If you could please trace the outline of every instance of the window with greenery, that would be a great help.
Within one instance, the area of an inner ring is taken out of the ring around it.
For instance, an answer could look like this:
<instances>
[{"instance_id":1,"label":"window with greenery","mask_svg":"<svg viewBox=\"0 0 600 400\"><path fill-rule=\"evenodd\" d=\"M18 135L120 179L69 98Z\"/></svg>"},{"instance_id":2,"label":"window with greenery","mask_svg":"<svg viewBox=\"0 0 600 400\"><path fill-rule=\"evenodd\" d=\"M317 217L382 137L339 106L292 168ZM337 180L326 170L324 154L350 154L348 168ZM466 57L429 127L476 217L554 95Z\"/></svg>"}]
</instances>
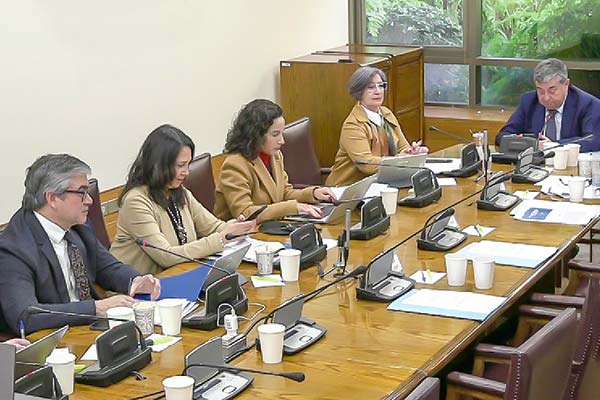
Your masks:
<instances>
[{"instance_id":1,"label":"window with greenery","mask_svg":"<svg viewBox=\"0 0 600 400\"><path fill-rule=\"evenodd\" d=\"M532 70L540 59L556 57L566 62L572 82L595 95L600 97L600 0L355 0L355 23L358 43L391 44L425 47L425 100L429 103L444 103L499 106L515 106L523 92L533 89Z\"/></svg>"}]
</instances>

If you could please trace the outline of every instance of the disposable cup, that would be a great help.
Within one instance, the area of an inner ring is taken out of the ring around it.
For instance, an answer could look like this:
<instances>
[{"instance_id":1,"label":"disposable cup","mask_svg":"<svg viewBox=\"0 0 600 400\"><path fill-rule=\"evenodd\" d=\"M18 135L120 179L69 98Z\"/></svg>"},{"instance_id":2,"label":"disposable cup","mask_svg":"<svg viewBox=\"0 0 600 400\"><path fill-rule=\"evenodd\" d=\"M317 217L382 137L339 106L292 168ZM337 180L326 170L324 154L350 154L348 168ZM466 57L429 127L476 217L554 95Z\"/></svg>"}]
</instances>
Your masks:
<instances>
[{"instance_id":1,"label":"disposable cup","mask_svg":"<svg viewBox=\"0 0 600 400\"><path fill-rule=\"evenodd\" d=\"M172 336L180 333L181 329L182 307L182 303L180 299L163 299L157 302L159 309L163 334Z\"/></svg>"},{"instance_id":2,"label":"disposable cup","mask_svg":"<svg viewBox=\"0 0 600 400\"><path fill-rule=\"evenodd\" d=\"M273 273L273 263L275 251L278 250L273 246L264 245L262 246L258 246L255 250L257 262L257 275L268 275Z\"/></svg>"},{"instance_id":3,"label":"disposable cup","mask_svg":"<svg viewBox=\"0 0 600 400\"><path fill-rule=\"evenodd\" d=\"M123 319L133 321L135 320L134 316L134 312L132 308L119 306L117 307L109 308L106 312L107 317L110 318ZM123 323L122 321L116 321L108 320L109 327L110 329Z\"/></svg>"},{"instance_id":4,"label":"disposable cup","mask_svg":"<svg viewBox=\"0 0 600 400\"><path fill-rule=\"evenodd\" d=\"M584 191L587 182L587 178L579 176L571 177L568 184L569 188L569 201L578 203L583 201Z\"/></svg>"},{"instance_id":5,"label":"disposable cup","mask_svg":"<svg viewBox=\"0 0 600 400\"><path fill-rule=\"evenodd\" d=\"M464 285L466 280L467 264L467 258L463 255L455 253L444 254L445 259L447 276L448 286L460 286Z\"/></svg>"},{"instance_id":6,"label":"disposable cup","mask_svg":"<svg viewBox=\"0 0 600 400\"><path fill-rule=\"evenodd\" d=\"M54 352L46 359L46 363L52 367L53 372L57 379L62 391L63 395L71 395L74 390L74 371L76 355L64 352Z\"/></svg>"},{"instance_id":7,"label":"disposable cup","mask_svg":"<svg viewBox=\"0 0 600 400\"><path fill-rule=\"evenodd\" d=\"M274 323L259 325L258 329L263 363L272 364L276 364L281 362L282 360L285 325Z\"/></svg>"},{"instance_id":8,"label":"disposable cup","mask_svg":"<svg viewBox=\"0 0 600 400\"><path fill-rule=\"evenodd\" d=\"M567 168L568 164L568 154L569 150L565 147L559 147L552 150L555 152L554 161L554 168L558 170L563 170Z\"/></svg>"},{"instance_id":9,"label":"disposable cup","mask_svg":"<svg viewBox=\"0 0 600 400\"><path fill-rule=\"evenodd\" d=\"M154 333L154 322L155 304L156 303L152 302L145 301L134 303L133 308L135 318L135 322L141 330L143 335L149 335Z\"/></svg>"},{"instance_id":10,"label":"disposable cup","mask_svg":"<svg viewBox=\"0 0 600 400\"><path fill-rule=\"evenodd\" d=\"M575 167L577 166L577 162L580 151L581 145L576 143L570 143L565 146L568 150L568 157L567 166L570 167Z\"/></svg>"},{"instance_id":11,"label":"disposable cup","mask_svg":"<svg viewBox=\"0 0 600 400\"><path fill-rule=\"evenodd\" d=\"M388 187L381 190L382 202L387 215L392 215L396 213L398 205L397 203L398 197L398 188Z\"/></svg>"},{"instance_id":12,"label":"disposable cup","mask_svg":"<svg viewBox=\"0 0 600 400\"><path fill-rule=\"evenodd\" d=\"M558 145L557 143L548 141L546 142L542 142L541 144L542 150L546 150L550 148L552 148ZM550 157L545 159L545 165L548 166L553 166L554 162L554 157Z\"/></svg>"},{"instance_id":13,"label":"disposable cup","mask_svg":"<svg viewBox=\"0 0 600 400\"><path fill-rule=\"evenodd\" d=\"M290 282L297 281L299 276L299 267L300 261L301 251L297 249L286 249L279 252L280 268L281 274L283 281Z\"/></svg>"},{"instance_id":14,"label":"disposable cup","mask_svg":"<svg viewBox=\"0 0 600 400\"><path fill-rule=\"evenodd\" d=\"M491 289L493 285L494 278L495 262L493 258L485 256L475 257L473 261L473 265L475 282L475 287L478 289Z\"/></svg>"},{"instance_id":15,"label":"disposable cup","mask_svg":"<svg viewBox=\"0 0 600 400\"><path fill-rule=\"evenodd\" d=\"M173 376L166 378L162 381L163 387L165 391L165 396L166 400L192 400L193 396L193 388L195 381L193 377L187 376Z\"/></svg>"}]
</instances>

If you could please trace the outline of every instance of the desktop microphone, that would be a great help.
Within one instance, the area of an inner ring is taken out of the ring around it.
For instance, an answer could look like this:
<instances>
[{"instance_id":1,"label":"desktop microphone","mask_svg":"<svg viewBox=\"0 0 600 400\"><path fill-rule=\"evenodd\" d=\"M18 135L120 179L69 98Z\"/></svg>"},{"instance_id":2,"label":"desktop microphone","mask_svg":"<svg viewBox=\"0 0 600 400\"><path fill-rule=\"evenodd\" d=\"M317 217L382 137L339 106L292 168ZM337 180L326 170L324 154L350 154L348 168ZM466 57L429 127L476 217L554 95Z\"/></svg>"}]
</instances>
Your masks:
<instances>
[{"instance_id":1,"label":"desktop microphone","mask_svg":"<svg viewBox=\"0 0 600 400\"><path fill-rule=\"evenodd\" d=\"M454 139L465 143L472 143L473 141L458 135L449 132L441 129L435 126L431 125L429 128L430 131L441 133Z\"/></svg>"},{"instance_id":2,"label":"desktop microphone","mask_svg":"<svg viewBox=\"0 0 600 400\"><path fill-rule=\"evenodd\" d=\"M229 233L228 232L225 236L225 239L229 241L235 239L259 233L258 231L251 231L247 232L237 234Z\"/></svg>"},{"instance_id":3,"label":"desktop microphone","mask_svg":"<svg viewBox=\"0 0 600 400\"><path fill-rule=\"evenodd\" d=\"M233 372L246 372L265 375L277 376L292 380L298 382L303 382L305 379L305 374L301 372L280 372L266 371L239 367L227 365L223 365L204 363L194 363L186 366L182 371L182 375L186 375L189 368L194 367L201 367L214 368L219 370L223 370Z\"/></svg>"},{"instance_id":4,"label":"desktop microphone","mask_svg":"<svg viewBox=\"0 0 600 400\"><path fill-rule=\"evenodd\" d=\"M170 250L156 246L142 239L136 239L135 243L144 248L150 248L161 251L168 254L178 257L182 258L190 262L197 263L210 268L220 271L226 275L230 275L230 272L224 269L205 262L196 258L192 258L182 254L174 252ZM256 233L255 231L251 233Z\"/></svg>"}]
</instances>

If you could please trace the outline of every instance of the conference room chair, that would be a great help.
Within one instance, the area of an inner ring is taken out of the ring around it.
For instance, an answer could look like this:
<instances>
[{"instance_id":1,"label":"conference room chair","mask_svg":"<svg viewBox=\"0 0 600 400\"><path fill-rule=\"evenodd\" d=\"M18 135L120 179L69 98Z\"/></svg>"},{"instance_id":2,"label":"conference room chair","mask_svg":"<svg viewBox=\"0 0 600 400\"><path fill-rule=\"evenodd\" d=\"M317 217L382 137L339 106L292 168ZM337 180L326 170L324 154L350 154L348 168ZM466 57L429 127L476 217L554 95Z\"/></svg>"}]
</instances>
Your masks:
<instances>
[{"instance_id":1,"label":"conference room chair","mask_svg":"<svg viewBox=\"0 0 600 400\"><path fill-rule=\"evenodd\" d=\"M596 275L600 275L600 265L579 260L572 260L567 264L569 272L569 285L566 290L565 294L581 297L587 297L588 281Z\"/></svg>"},{"instance_id":2,"label":"conference room chair","mask_svg":"<svg viewBox=\"0 0 600 400\"><path fill-rule=\"evenodd\" d=\"M569 379L577 334L577 313L573 307L563 310L555 317L518 347L484 344L477 345L475 349L475 360L472 374L452 371L447 377L447 400L458 400L467 396L468 398L517 400L560 399L565 392ZM508 364L508 372L505 381L496 381L482 376L486 363Z\"/></svg>"},{"instance_id":3,"label":"conference room chair","mask_svg":"<svg viewBox=\"0 0 600 400\"><path fill-rule=\"evenodd\" d=\"M432 377L426 377L404 400L440 400L440 379Z\"/></svg>"},{"instance_id":4,"label":"conference room chair","mask_svg":"<svg viewBox=\"0 0 600 400\"><path fill-rule=\"evenodd\" d=\"M216 188L212 169L210 153L206 152L194 157L189 166L189 175L184 182L184 185L205 208L211 212L214 210L215 200L215 192Z\"/></svg>"},{"instance_id":5,"label":"conference room chair","mask_svg":"<svg viewBox=\"0 0 600 400\"><path fill-rule=\"evenodd\" d=\"M107 249L109 249L111 244L105 223L99 194L98 180L92 177L89 181L89 187L88 192L93 201L92 205L89 207L88 216L89 220L100 243Z\"/></svg>"},{"instance_id":6,"label":"conference room chair","mask_svg":"<svg viewBox=\"0 0 600 400\"><path fill-rule=\"evenodd\" d=\"M322 185L326 176L331 172L331 168L321 168L314 149L311 130L311 123L309 117L304 117L285 126L283 133L285 143L281 150L284 157L284 166L288 176L289 182L296 188L304 188L308 186Z\"/></svg>"}]
</instances>

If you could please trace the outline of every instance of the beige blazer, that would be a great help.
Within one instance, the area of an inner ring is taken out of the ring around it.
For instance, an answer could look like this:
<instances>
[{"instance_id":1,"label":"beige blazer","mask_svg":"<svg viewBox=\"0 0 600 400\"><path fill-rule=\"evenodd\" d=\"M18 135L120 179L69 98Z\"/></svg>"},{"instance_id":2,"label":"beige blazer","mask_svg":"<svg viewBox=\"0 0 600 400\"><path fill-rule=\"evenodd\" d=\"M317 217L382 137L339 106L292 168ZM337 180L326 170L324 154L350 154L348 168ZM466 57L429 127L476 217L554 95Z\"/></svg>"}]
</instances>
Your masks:
<instances>
[{"instance_id":1,"label":"beige blazer","mask_svg":"<svg viewBox=\"0 0 600 400\"><path fill-rule=\"evenodd\" d=\"M383 148L376 126L369 120L365 111L358 102L353 108L343 124L340 136L339 146L331 172L326 181L327 186L349 185L377 172L377 165L354 165L355 161L362 161L374 164L379 164L383 155L387 153L387 149ZM382 114L385 120L391 125L397 151L399 153L411 147L403 134L398 121L392 112L385 107L381 107Z\"/></svg>"},{"instance_id":2,"label":"beige blazer","mask_svg":"<svg viewBox=\"0 0 600 400\"><path fill-rule=\"evenodd\" d=\"M289 184L287 174L284 169L282 152L278 152L271 157L272 177L260 158L251 161L239 154L228 155L222 166L220 173L220 179L216 189L215 214L220 218L226 220L241 215L248 216L262 205L269 205L260 215L262 220L278 219L284 216L297 214L297 202L316 203L313 193L315 187L309 187L301 190L295 189Z\"/></svg>"},{"instance_id":3,"label":"beige blazer","mask_svg":"<svg viewBox=\"0 0 600 400\"><path fill-rule=\"evenodd\" d=\"M125 196L118 217L116 234L110 250L113 255L124 263L132 265L143 274L149 273L156 274L169 267L187 261L182 258L165 253L155 249L147 248L143 249L135 243L135 239L142 239L153 245L193 258L202 258L222 250L223 247L218 233L224 228L225 223L214 216L201 205L185 187L186 205L180 209L182 220L188 236L188 243L179 245L175 230L166 209L151 200L146 186L132 188Z\"/></svg>"}]
</instances>

